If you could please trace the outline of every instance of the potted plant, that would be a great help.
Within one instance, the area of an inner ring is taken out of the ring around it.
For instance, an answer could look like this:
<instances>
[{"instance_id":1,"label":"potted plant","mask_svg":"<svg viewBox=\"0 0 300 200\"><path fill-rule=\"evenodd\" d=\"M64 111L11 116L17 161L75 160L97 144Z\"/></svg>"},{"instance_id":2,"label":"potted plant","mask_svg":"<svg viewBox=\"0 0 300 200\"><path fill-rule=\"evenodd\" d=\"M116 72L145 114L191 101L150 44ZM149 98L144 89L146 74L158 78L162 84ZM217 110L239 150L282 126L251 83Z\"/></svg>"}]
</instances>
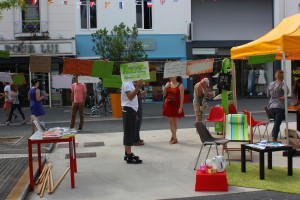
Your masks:
<instances>
[{"instance_id":1,"label":"potted plant","mask_svg":"<svg viewBox=\"0 0 300 200\"><path fill-rule=\"evenodd\" d=\"M106 28L98 30L92 34L92 40L95 44L92 50L104 60L114 61L113 75L120 75L120 64L130 62L136 62L141 61L147 59L147 56L142 46L142 42L137 40L138 34L138 30L136 24L131 28L126 26L123 22L118 25L115 25L111 31L109 32ZM121 106L121 99L120 88L109 88L110 96L112 101L112 105L113 117L122 117Z\"/></svg>"},{"instance_id":2,"label":"potted plant","mask_svg":"<svg viewBox=\"0 0 300 200\"><path fill-rule=\"evenodd\" d=\"M189 103L190 97L190 92L188 88L185 88L184 91L184 102L185 104Z\"/></svg>"}]
</instances>

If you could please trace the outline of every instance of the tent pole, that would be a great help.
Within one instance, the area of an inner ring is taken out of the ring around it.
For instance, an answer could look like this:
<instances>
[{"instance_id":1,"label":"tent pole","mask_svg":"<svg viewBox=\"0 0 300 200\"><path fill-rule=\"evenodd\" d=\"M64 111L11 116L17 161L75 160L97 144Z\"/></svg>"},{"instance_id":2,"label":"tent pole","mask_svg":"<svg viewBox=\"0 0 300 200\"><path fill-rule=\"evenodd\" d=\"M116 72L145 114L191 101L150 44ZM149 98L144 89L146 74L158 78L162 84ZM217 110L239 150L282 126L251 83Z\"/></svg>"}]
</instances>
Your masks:
<instances>
[{"instance_id":1,"label":"tent pole","mask_svg":"<svg viewBox=\"0 0 300 200\"><path fill-rule=\"evenodd\" d=\"M282 53L282 64L284 75L284 102L285 114L286 130L286 143L289 144L289 140L288 127L288 111L287 104L288 106L287 97L288 92L286 88L287 88L287 82L286 84L287 80L286 67L286 54L284 53Z\"/></svg>"}]
</instances>

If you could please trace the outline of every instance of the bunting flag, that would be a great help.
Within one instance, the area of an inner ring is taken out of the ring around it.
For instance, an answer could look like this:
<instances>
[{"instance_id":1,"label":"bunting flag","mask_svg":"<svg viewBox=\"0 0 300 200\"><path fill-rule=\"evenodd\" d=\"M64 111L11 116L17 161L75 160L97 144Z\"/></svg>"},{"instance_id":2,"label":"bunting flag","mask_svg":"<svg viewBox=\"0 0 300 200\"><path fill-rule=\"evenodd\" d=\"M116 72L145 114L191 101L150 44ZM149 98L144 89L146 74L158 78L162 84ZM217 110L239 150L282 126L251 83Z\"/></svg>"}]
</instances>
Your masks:
<instances>
[{"instance_id":1,"label":"bunting flag","mask_svg":"<svg viewBox=\"0 0 300 200\"><path fill-rule=\"evenodd\" d=\"M63 6L64 5L68 5L68 1L62 1Z\"/></svg>"},{"instance_id":2,"label":"bunting flag","mask_svg":"<svg viewBox=\"0 0 300 200\"><path fill-rule=\"evenodd\" d=\"M160 4L163 5L165 4L165 0L160 0Z\"/></svg>"},{"instance_id":3,"label":"bunting flag","mask_svg":"<svg viewBox=\"0 0 300 200\"><path fill-rule=\"evenodd\" d=\"M35 5L36 4L38 0L32 0L32 5Z\"/></svg>"},{"instance_id":4,"label":"bunting flag","mask_svg":"<svg viewBox=\"0 0 300 200\"><path fill-rule=\"evenodd\" d=\"M92 1L89 3L90 7L92 7L96 5L96 2Z\"/></svg>"},{"instance_id":5,"label":"bunting flag","mask_svg":"<svg viewBox=\"0 0 300 200\"><path fill-rule=\"evenodd\" d=\"M148 8L152 7L152 1L150 0L148 1L147 2L147 7L150 7Z\"/></svg>"},{"instance_id":6,"label":"bunting flag","mask_svg":"<svg viewBox=\"0 0 300 200\"><path fill-rule=\"evenodd\" d=\"M124 9L124 2L119 2L119 9Z\"/></svg>"},{"instance_id":7,"label":"bunting flag","mask_svg":"<svg viewBox=\"0 0 300 200\"><path fill-rule=\"evenodd\" d=\"M48 0L48 4L51 4L55 1L50 0Z\"/></svg>"},{"instance_id":8,"label":"bunting flag","mask_svg":"<svg viewBox=\"0 0 300 200\"><path fill-rule=\"evenodd\" d=\"M20 0L19 3L20 6L23 6L24 2L24 0Z\"/></svg>"},{"instance_id":9,"label":"bunting flag","mask_svg":"<svg viewBox=\"0 0 300 200\"><path fill-rule=\"evenodd\" d=\"M111 2L105 2L105 7L106 9Z\"/></svg>"},{"instance_id":10,"label":"bunting flag","mask_svg":"<svg viewBox=\"0 0 300 200\"><path fill-rule=\"evenodd\" d=\"M83 2L77 2L77 8L81 8L80 7L82 3Z\"/></svg>"}]
</instances>

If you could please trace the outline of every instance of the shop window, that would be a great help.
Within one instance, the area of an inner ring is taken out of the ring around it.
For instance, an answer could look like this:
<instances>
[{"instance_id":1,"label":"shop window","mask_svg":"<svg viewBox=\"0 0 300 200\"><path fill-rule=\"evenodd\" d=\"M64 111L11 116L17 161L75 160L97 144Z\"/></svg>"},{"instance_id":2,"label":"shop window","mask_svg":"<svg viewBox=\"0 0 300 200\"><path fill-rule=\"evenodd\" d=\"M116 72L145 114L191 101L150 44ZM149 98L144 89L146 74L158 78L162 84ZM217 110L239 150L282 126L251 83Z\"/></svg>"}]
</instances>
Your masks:
<instances>
[{"instance_id":1,"label":"shop window","mask_svg":"<svg viewBox=\"0 0 300 200\"><path fill-rule=\"evenodd\" d=\"M40 20L39 1L36 2L35 5L32 5L32 0L24 0L24 2L26 5L23 11L22 12L22 32L25 33L33 33L40 32Z\"/></svg>"},{"instance_id":2,"label":"shop window","mask_svg":"<svg viewBox=\"0 0 300 200\"><path fill-rule=\"evenodd\" d=\"M92 0L80 0L80 11L81 25L81 29L93 29L97 28L97 15L96 0L90 1Z\"/></svg>"},{"instance_id":3,"label":"shop window","mask_svg":"<svg viewBox=\"0 0 300 200\"><path fill-rule=\"evenodd\" d=\"M152 29L152 1L150 0L136 0L136 24L138 28L145 29Z\"/></svg>"}]
</instances>

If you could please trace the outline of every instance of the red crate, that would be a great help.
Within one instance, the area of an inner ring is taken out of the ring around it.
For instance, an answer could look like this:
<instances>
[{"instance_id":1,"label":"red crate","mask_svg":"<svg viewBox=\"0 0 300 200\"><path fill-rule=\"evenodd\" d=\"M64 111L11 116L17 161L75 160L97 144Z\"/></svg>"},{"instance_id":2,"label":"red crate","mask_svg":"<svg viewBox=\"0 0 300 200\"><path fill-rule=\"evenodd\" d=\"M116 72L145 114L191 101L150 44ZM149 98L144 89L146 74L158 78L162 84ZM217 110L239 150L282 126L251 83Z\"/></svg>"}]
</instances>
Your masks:
<instances>
[{"instance_id":1,"label":"red crate","mask_svg":"<svg viewBox=\"0 0 300 200\"><path fill-rule=\"evenodd\" d=\"M218 173L212 174L207 173L203 173L199 170L197 170L196 177L195 191L228 191L228 185L226 175L226 171Z\"/></svg>"}]
</instances>

